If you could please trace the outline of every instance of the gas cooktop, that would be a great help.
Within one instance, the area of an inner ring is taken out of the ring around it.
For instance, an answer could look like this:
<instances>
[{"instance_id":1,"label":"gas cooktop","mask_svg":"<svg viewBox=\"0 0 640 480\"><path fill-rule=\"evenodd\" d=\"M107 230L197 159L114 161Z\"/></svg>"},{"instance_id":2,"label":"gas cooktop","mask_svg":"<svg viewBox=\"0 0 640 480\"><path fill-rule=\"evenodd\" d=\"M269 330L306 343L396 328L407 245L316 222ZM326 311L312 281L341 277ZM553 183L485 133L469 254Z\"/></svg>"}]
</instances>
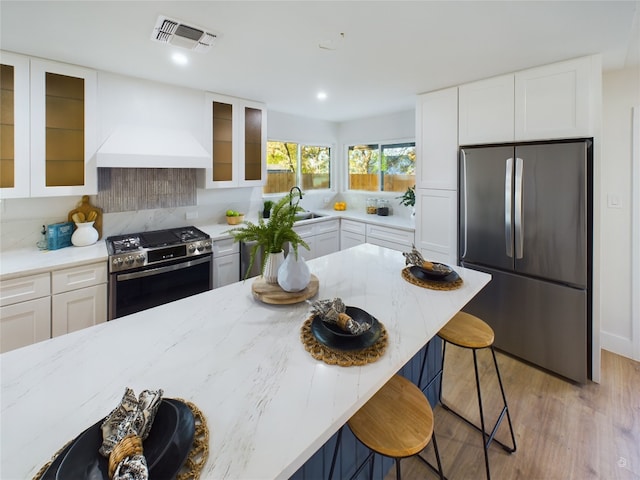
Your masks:
<instances>
[{"instance_id":1,"label":"gas cooktop","mask_svg":"<svg viewBox=\"0 0 640 480\"><path fill-rule=\"evenodd\" d=\"M144 232L108 237L106 243L110 258L110 272L140 268L147 265L163 263L182 258L206 254L211 254L211 248L212 244L209 235L192 226Z\"/></svg>"}]
</instances>

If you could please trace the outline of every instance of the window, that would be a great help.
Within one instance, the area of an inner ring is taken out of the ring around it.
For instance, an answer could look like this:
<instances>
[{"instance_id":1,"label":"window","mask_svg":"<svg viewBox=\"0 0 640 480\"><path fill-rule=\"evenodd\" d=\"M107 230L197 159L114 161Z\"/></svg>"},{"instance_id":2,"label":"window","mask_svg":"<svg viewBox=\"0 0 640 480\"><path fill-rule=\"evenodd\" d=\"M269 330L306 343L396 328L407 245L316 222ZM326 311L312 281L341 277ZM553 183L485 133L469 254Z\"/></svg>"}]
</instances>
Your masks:
<instances>
[{"instance_id":1,"label":"window","mask_svg":"<svg viewBox=\"0 0 640 480\"><path fill-rule=\"evenodd\" d=\"M326 189L331 187L330 180L331 148L323 145L306 145L290 142L267 141L267 182L263 190L264 194L288 192L293 186L298 186L304 191Z\"/></svg>"},{"instance_id":2,"label":"window","mask_svg":"<svg viewBox=\"0 0 640 480\"><path fill-rule=\"evenodd\" d=\"M403 192L415 185L415 142L356 145L348 146L348 190Z\"/></svg>"}]
</instances>

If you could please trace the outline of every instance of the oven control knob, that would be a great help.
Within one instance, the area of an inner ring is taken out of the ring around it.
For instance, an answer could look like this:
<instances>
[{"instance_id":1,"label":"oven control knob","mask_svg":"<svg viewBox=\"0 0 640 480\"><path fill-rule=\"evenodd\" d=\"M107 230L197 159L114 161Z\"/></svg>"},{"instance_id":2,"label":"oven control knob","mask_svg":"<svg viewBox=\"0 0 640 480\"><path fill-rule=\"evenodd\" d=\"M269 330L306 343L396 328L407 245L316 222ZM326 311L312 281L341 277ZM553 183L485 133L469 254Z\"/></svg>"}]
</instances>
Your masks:
<instances>
[{"instance_id":1,"label":"oven control knob","mask_svg":"<svg viewBox=\"0 0 640 480\"><path fill-rule=\"evenodd\" d=\"M204 249L207 250L211 250L212 246L212 245L210 241L208 241L204 243Z\"/></svg>"},{"instance_id":2,"label":"oven control knob","mask_svg":"<svg viewBox=\"0 0 640 480\"><path fill-rule=\"evenodd\" d=\"M190 253L194 253L196 251L197 247L197 245L195 244L190 244L188 248L188 252Z\"/></svg>"},{"instance_id":3,"label":"oven control knob","mask_svg":"<svg viewBox=\"0 0 640 480\"><path fill-rule=\"evenodd\" d=\"M115 267L119 267L122 266L123 262L122 258L117 257L119 258L114 258L112 262Z\"/></svg>"},{"instance_id":4,"label":"oven control knob","mask_svg":"<svg viewBox=\"0 0 640 480\"><path fill-rule=\"evenodd\" d=\"M145 256L143 254L139 254L135 259L137 263L143 263L145 259Z\"/></svg>"},{"instance_id":5,"label":"oven control knob","mask_svg":"<svg viewBox=\"0 0 640 480\"><path fill-rule=\"evenodd\" d=\"M127 265L132 265L134 262L134 257L132 256L127 256L124 261Z\"/></svg>"}]
</instances>

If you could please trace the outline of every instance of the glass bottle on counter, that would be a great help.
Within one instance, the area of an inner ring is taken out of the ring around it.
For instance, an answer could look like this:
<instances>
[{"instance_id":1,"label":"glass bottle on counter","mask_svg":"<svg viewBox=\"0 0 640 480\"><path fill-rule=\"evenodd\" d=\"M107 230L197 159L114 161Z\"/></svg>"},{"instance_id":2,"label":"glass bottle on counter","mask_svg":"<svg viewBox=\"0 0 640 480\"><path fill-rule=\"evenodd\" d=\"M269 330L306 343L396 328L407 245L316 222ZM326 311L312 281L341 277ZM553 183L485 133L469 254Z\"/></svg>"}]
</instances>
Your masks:
<instances>
[{"instance_id":1,"label":"glass bottle on counter","mask_svg":"<svg viewBox=\"0 0 640 480\"><path fill-rule=\"evenodd\" d=\"M382 216L388 216L390 212L390 205L389 201L384 199L380 199L377 203L377 215Z\"/></svg>"},{"instance_id":2,"label":"glass bottle on counter","mask_svg":"<svg viewBox=\"0 0 640 480\"><path fill-rule=\"evenodd\" d=\"M378 199L374 198L368 198L366 201L366 213L369 214L377 214Z\"/></svg>"}]
</instances>

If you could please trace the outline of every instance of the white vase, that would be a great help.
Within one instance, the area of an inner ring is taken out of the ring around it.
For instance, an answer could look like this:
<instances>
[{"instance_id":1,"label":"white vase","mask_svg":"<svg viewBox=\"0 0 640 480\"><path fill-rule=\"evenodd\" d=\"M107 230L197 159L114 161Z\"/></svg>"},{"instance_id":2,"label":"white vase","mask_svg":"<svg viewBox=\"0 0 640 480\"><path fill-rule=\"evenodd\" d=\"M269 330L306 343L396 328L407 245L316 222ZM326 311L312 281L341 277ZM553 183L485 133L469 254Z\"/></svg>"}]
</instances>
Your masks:
<instances>
[{"instance_id":1,"label":"white vase","mask_svg":"<svg viewBox=\"0 0 640 480\"><path fill-rule=\"evenodd\" d=\"M284 250L276 253L269 253L266 262L263 273L263 277L266 282L272 284L278 284L278 271L280 267L284 261Z\"/></svg>"},{"instance_id":2,"label":"white vase","mask_svg":"<svg viewBox=\"0 0 640 480\"><path fill-rule=\"evenodd\" d=\"M73 233L71 237L71 241L74 246L85 246L92 245L96 243L99 237L98 231L94 227L94 222L86 222L82 223L76 223L76 229Z\"/></svg>"},{"instance_id":3,"label":"white vase","mask_svg":"<svg viewBox=\"0 0 640 480\"><path fill-rule=\"evenodd\" d=\"M282 289L288 292L297 292L305 289L310 281L311 275L310 270L303 257L299 253L296 259L295 252L289 252L284 262L279 269L277 279L278 283Z\"/></svg>"}]
</instances>

